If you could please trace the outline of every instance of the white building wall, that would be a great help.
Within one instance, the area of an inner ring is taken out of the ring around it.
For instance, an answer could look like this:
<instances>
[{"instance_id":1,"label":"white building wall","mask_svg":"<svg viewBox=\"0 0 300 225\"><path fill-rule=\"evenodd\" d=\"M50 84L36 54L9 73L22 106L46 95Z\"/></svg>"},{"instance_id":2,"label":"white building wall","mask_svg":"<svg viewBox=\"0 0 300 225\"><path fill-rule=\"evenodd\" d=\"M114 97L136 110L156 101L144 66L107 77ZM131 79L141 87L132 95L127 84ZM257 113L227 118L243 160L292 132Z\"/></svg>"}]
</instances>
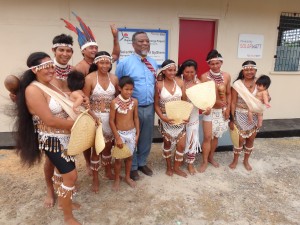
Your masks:
<instances>
[{"instance_id":1,"label":"white building wall","mask_svg":"<svg viewBox=\"0 0 300 225\"><path fill-rule=\"evenodd\" d=\"M300 91L298 87L300 82L300 72L291 73L273 72L274 64L274 57L276 53L277 29L281 12L300 12L300 1L286 0L276 0L268 1L252 0L251 2L243 0L217 0L213 1L205 0L175 0L163 1L153 0L149 6L144 2L135 0L130 2L117 0L113 1L106 1L88 0L82 1L76 0L61 0L43 1L29 0L25 1L19 0L0 0L0 44L1 48L0 55L1 64L0 69L0 118L2 122L0 126L0 132L10 131L12 127L12 119L4 115L7 104L11 104L8 98L8 93L4 87L3 82L7 74L20 75L22 71L26 69L26 58L33 51L44 51L52 55L51 48L52 38L56 35L63 33L71 34L74 38L74 55L70 63L74 65L81 60L81 56L75 35L65 28L60 18L65 18L74 24L79 25L70 11L75 12L90 26L96 37L101 50L112 51L112 41L109 24L115 23L117 27L124 28L165 29L169 31L169 58L178 60L179 18L216 20L216 47L225 59L223 69L231 74L233 79L237 76L242 64L245 60L237 58L237 50L239 34L264 34L263 58L255 60L258 66L258 74L268 74L272 80L270 91L272 97L271 108L265 112L265 119L300 118L300 102L298 98Z\"/></svg>"}]
</instances>

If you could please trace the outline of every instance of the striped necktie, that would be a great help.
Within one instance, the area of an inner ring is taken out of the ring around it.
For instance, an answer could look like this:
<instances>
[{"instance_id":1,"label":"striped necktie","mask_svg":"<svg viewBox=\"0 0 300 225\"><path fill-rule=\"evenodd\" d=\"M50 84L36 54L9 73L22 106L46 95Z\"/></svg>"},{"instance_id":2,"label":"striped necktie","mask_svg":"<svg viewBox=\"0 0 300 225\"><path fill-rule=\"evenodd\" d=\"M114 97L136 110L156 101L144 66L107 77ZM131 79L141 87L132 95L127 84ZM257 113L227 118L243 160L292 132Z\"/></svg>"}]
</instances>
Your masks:
<instances>
[{"instance_id":1,"label":"striped necktie","mask_svg":"<svg viewBox=\"0 0 300 225\"><path fill-rule=\"evenodd\" d=\"M155 77L156 77L156 71L151 64L146 58L142 58L141 60L144 64L145 62L145 64L150 71L152 72Z\"/></svg>"}]
</instances>

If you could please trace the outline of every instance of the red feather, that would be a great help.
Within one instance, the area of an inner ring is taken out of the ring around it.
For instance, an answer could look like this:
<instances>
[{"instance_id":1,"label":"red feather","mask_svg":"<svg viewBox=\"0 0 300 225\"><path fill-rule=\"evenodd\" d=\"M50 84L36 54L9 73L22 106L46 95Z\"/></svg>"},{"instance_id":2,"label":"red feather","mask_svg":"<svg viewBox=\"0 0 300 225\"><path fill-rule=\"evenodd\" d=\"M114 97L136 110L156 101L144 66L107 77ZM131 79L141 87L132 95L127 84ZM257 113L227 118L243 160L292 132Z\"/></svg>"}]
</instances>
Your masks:
<instances>
[{"instance_id":1,"label":"red feather","mask_svg":"<svg viewBox=\"0 0 300 225\"><path fill-rule=\"evenodd\" d=\"M65 27L70 30L76 33L77 34L78 34L76 29L71 23L66 20L65 21L62 17L61 20L63 20L65 22L66 26Z\"/></svg>"},{"instance_id":2,"label":"red feather","mask_svg":"<svg viewBox=\"0 0 300 225\"><path fill-rule=\"evenodd\" d=\"M94 40L96 40L94 35L89 26L88 29L88 30L91 36Z\"/></svg>"},{"instance_id":3,"label":"red feather","mask_svg":"<svg viewBox=\"0 0 300 225\"><path fill-rule=\"evenodd\" d=\"M87 38L91 38L95 41L94 35L93 34L88 26L86 26L86 25L83 21L78 15L73 12L72 12L74 16L75 14L76 18L80 24L81 28L82 28L82 30L84 33L86 37Z\"/></svg>"}]
</instances>

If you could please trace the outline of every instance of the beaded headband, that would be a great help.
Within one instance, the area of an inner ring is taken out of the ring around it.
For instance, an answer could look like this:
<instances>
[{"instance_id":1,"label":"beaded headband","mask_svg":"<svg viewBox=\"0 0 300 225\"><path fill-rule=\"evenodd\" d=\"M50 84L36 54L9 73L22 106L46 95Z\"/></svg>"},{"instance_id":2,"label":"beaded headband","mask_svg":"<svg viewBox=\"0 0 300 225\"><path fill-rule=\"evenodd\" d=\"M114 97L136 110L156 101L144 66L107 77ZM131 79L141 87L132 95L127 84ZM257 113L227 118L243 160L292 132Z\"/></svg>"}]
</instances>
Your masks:
<instances>
[{"instance_id":1,"label":"beaded headband","mask_svg":"<svg viewBox=\"0 0 300 225\"><path fill-rule=\"evenodd\" d=\"M47 68L54 67L54 62L51 60L44 62L38 65L30 67L30 69L35 69L36 72L43 69Z\"/></svg>"},{"instance_id":2,"label":"beaded headband","mask_svg":"<svg viewBox=\"0 0 300 225\"><path fill-rule=\"evenodd\" d=\"M176 64L175 63L171 63L167 65L160 69L162 70L160 71L168 69L169 67L174 66L176 67Z\"/></svg>"},{"instance_id":3,"label":"beaded headband","mask_svg":"<svg viewBox=\"0 0 300 225\"><path fill-rule=\"evenodd\" d=\"M52 48L63 47L68 47L72 49L73 49L73 46L71 44L59 43L55 43L57 44L53 44Z\"/></svg>"},{"instance_id":4,"label":"beaded headband","mask_svg":"<svg viewBox=\"0 0 300 225\"><path fill-rule=\"evenodd\" d=\"M211 61L223 61L223 58L221 57L215 57L217 58L213 58L206 61L208 63Z\"/></svg>"},{"instance_id":5,"label":"beaded headband","mask_svg":"<svg viewBox=\"0 0 300 225\"><path fill-rule=\"evenodd\" d=\"M257 69L257 66L253 64L250 64L242 66L243 71L245 69L249 69L254 68L252 69Z\"/></svg>"},{"instance_id":6,"label":"beaded headband","mask_svg":"<svg viewBox=\"0 0 300 225\"><path fill-rule=\"evenodd\" d=\"M90 41L92 42L88 42L82 45L81 47L81 51L90 46L97 46L98 48L98 44L96 42Z\"/></svg>"},{"instance_id":7,"label":"beaded headband","mask_svg":"<svg viewBox=\"0 0 300 225\"><path fill-rule=\"evenodd\" d=\"M107 55L101 55L99 56L98 56L95 58L93 63L96 64L100 61L102 61L109 60L112 64L112 57Z\"/></svg>"}]
</instances>

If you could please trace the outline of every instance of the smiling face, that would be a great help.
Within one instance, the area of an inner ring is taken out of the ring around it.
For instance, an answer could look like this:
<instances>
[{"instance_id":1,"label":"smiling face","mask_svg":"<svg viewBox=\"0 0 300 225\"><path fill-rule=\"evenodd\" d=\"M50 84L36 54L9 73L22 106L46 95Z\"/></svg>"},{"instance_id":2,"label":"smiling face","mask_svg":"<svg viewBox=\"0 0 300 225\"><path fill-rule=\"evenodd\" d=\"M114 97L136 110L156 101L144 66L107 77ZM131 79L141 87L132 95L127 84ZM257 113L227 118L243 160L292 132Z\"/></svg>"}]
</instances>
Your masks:
<instances>
[{"instance_id":1,"label":"smiling face","mask_svg":"<svg viewBox=\"0 0 300 225\"><path fill-rule=\"evenodd\" d=\"M255 75L256 75L256 71L257 71L255 68L251 67L246 67L243 69L243 73L244 79L254 79Z\"/></svg>"},{"instance_id":2,"label":"smiling face","mask_svg":"<svg viewBox=\"0 0 300 225\"><path fill-rule=\"evenodd\" d=\"M92 46L89 46L82 50L82 53L84 57L90 59L94 59L96 54L98 51L98 46L94 45L90 45Z\"/></svg>"},{"instance_id":3,"label":"smiling face","mask_svg":"<svg viewBox=\"0 0 300 225\"><path fill-rule=\"evenodd\" d=\"M35 68L31 70L36 74L36 79L40 82L44 84L48 83L53 79L55 71L53 61L51 61L51 58L47 57L40 61L40 64L44 63L49 61L49 63L44 64L42 69L37 69Z\"/></svg>"},{"instance_id":4,"label":"smiling face","mask_svg":"<svg viewBox=\"0 0 300 225\"><path fill-rule=\"evenodd\" d=\"M137 54L143 57L147 56L147 55L150 50L150 42L148 36L144 33L140 33L142 34L137 34L135 37L135 39L132 44L134 49Z\"/></svg>"},{"instance_id":5,"label":"smiling face","mask_svg":"<svg viewBox=\"0 0 300 225\"><path fill-rule=\"evenodd\" d=\"M68 64L68 63L71 58L73 54L73 52L72 48L64 46L60 46L56 48L53 48L52 50L56 59L57 63L64 65Z\"/></svg>"},{"instance_id":6,"label":"smiling face","mask_svg":"<svg viewBox=\"0 0 300 225\"><path fill-rule=\"evenodd\" d=\"M111 61L109 59L105 59L105 58L103 59L98 61L97 64L98 69L99 73L103 74L107 74L112 66Z\"/></svg>"},{"instance_id":7,"label":"smiling face","mask_svg":"<svg viewBox=\"0 0 300 225\"><path fill-rule=\"evenodd\" d=\"M172 80L175 78L176 74L176 67L177 66L173 65L169 67L164 70L163 71L164 76L165 74L165 79Z\"/></svg>"}]
</instances>

